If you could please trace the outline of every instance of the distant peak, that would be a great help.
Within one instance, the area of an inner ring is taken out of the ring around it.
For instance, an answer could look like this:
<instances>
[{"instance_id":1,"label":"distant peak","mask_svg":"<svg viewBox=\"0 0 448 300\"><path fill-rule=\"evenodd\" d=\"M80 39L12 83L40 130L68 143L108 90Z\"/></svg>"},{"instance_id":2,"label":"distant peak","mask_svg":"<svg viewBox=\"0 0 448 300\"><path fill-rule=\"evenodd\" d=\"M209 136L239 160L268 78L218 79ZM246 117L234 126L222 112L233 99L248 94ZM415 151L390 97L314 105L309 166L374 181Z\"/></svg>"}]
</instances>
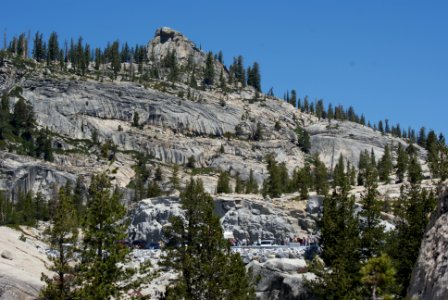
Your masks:
<instances>
[{"instance_id":1,"label":"distant peak","mask_svg":"<svg viewBox=\"0 0 448 300\"><path fill-rule=\"evenodd\" d=\"M160 41L160 43L164 43L170 40L172 40L176 37L183 37L183 34L169 27L160 27L162 28L158 28L155 33L155 38L159 37Z\"/></svg>"}]
</instances>

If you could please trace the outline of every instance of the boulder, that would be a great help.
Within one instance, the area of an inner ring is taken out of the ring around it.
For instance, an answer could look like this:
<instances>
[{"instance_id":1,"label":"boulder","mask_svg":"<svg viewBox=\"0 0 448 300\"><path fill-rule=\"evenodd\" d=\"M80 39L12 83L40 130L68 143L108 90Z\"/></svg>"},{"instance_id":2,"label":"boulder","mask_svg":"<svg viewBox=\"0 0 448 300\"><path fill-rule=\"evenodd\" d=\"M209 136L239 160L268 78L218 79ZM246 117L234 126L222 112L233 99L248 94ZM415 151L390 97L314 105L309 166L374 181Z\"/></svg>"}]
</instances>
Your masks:
<instances>
[{"instance_id":1,"label":"boulder","mask_svg":"<svg viewBox=\"0 0 448 300\"><path fill-rule=\"evenodd\" d=\"M256 283L255 288L257 299L262 300L273 300L288 299L293 300L308 299L309 293L305 285L305 281L310 281L315 279L315 275L311 273L306 273L306 271L299 273L294 270L299 270L306 265L305 260L290 260L289 264L286 259L270 259L265 262L251 261L246 267L249 271L252 277Z\"/></svg>"},{"instance_id":2,"label":"boulder","mask_svg":"<svg viewBox=\"0 0 448 300\"><path fill-rule=\"evenodd\" d=\"M14 259L14 257L13 253L8 250L3 250L1 253L1 257L5 259L12 260Z\"/></svg>"}]
</instances>

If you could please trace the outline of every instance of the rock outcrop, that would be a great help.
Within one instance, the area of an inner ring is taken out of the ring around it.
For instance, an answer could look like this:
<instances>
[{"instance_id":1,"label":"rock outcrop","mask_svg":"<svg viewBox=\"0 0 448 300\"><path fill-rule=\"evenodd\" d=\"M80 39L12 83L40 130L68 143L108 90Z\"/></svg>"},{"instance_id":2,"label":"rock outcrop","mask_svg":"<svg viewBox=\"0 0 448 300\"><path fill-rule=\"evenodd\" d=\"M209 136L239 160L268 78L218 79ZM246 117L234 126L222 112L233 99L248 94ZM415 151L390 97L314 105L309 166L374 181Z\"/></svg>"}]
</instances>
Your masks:
<instances>
[{"instance_id":1,"label":"rock outcrop","mask_svg":"<svg viewBox=\"0 0 448 300\"><path fill-rule=\"evenodd\" d=\"M19 239L22 232L6 227L0 226L0 251L1 255L0 260L0 300L22 299L27 300L36 299L43 284L40 280L42 272L50 275L45 267L49 262L43 250L45 245L34 238L25 232L25 241Z\"/></svg>"},{"instance_id":2,"label":"rock outcrop","mask_svg":"<svg viewBox=\"0 0 448 300\"><path fill-rule=\"evenodd\" d=\"M163 62L164 58L171 53L174 53L177 63L179 67L194 69L198 80L201 79L200 75L205 67L207 53L204 52L185 36L181 33L168 27L163 27L156 30L154 37L147 45L148 60L158 66L163 66ZM228 72L224 65L217 60L214 60L213 65L214 63L215 76L214 81L219 82L221 74L226 81L228 77ZM182 79L187 79L192 74L184 74Z\"/></svg>"},{"instance_id":3,"label":"rock outcrop","mask_svg":"<svg viewBox=\"0 0 448 300\"><path fill-rule=\"evenodd\" d=\"M299 226L299 220L287 210L281 208L274 204L265 202L260 196L254 195L219 195L214 198L215 206L215 210L220 217L223 230L232 232L235 238L241 241L246 238L250 242L255 242L258 238L280 240L287 237L291 238L305 234L304 230ZM161 240L163 227L169 223L170 216L182 216L182 211L180 207L179 198L175 197L159 197L140 201L136 207L130 213L131 223L129 229L129 237L133 240L145 240L149 242L155 242Z\"/></svg>"},{"instance_id":4,"label":"rock outcrop","mask_svg":"<svg viewBox=\"0 0 448 300\"><path fill-rule=\"evenodd\" d=\"M422 242L419 257L413 271L411 282L408 292L409 299L426 299L437 300L448 299L448 194L446 191L441 198L437 210L430 223Z\"/></svg>"},{"instance_id":5,"label":"rock outcrop","mask_svg":"<svg viewBox=\"0 0 448 300\"><path fill-rule=\"evenodd\" d=\"M255 287L257 299L262 300L272 300L289 299L293 300L310 299L305 285L305 281L311 281L315 278L315 274L307 272L307 266L305 260L301 259L279 259L275 258L262 263L254 260L246 266L256 283Z\"/></svg>"}]
</instances>

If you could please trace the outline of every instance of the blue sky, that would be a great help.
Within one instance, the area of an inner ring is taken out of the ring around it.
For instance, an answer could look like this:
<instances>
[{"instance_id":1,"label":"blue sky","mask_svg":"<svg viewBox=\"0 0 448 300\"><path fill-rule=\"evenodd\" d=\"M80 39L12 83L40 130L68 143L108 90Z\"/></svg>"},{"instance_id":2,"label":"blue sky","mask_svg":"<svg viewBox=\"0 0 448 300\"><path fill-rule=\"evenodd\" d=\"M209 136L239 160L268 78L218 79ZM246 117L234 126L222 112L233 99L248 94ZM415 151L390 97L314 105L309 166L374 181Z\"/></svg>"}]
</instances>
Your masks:
<instances>
[{"instance_id":1,"label":"blue sky","mask_svg":"<svg viewBox=\"0 0 448 300\"><path fill-rule=\"evenodd\" d=\"M18 1L2 0L1 6L0 30L6 29L8 36L29 30L33 32L40 30L47 38L51 31L57 31L62 39L81 36L93 46L103 46L114 39L142 44L151 39L157 27L166 26L179 30L206 50L223 51L226 64L232 61L232 56L243 55L247 64L257 61L261 64L262 85L264 90L274 87L275 94L281 97L286 89L296 89L300 96L308 95L312 99L321 98L334 104L353 105L358 113L363 113L372 121L387 118L393 123L399 122L403 126L432 128L447 135L448 87L448 1L407 1L393 0L349 1L345 0L311 1L180 1L84 1L24 0Z\"/></svg>"}]
</instances>

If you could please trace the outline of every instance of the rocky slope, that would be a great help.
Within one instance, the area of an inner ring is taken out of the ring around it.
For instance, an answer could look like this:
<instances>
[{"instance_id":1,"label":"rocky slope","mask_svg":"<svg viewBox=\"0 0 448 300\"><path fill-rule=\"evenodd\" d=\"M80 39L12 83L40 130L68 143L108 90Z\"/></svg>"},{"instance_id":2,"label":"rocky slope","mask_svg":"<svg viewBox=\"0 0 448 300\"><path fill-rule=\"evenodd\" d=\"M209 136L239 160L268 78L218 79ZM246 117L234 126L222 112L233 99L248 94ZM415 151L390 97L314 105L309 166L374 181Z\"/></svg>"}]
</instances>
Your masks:
<instances>
[{"instance_id":1,"label":"rocky slope","mask_svg":"<svg viewBox=\"0 0 448 300\"><path fill-rule=\"evenodd\" d=\"M115 80L91 75L84 77L48 69L44 65L27 64L19 66L13 60L0 58L0 94L17 90L33 107L39 128L49 128L56 152L53 163L0 150L0 189L15 200L20 192L40 192L48 198L58 186L74 182L80 174L88 181L93 174L108 171L114 181L125 193L127 200L132 198L128 185L135 175L133 167L136 153L148 154L151 169L161 166L164 179L161 184L165 191L169 191L168 177L173 174L173 165L180 165L181 186L193 173L184 167L190 157L194 157L199 170L207 170L194 175L203 179L206 190L216 194L217 171L229 171L232 176L238 175L245 180L252 169L259 185L267 178L265 155L273 153L277 161L284 162L291 173L294 168L303 166L307 156L298 146L295 129L299 126L305 128L311 136L311 153L317 153L327 166L331 168L341 153L352 164L357 165L360 151L373 149L378 159L382 155L385 144L396 146L404 141L351 122L319 120L315 116L303 113L281 100L263 95L256 99L255 89L238 87L224 92L220 89L192 89L187 84L189 74L182 73L177 84L160 80L150 80L146 82L128 81L124 73ZM285 195L277 199L264 198L260 195L228 195L214 195L216 212L220 215L223 227L238 239L277 238L304 236L314 234L322 203L321 198L312 194L308 200L298 201L298 194ZM263 278L257 285L258 296L262 299L296 299L302 296L299 291L304 278L310 278L300 257L294 257L296 264L281 262L282 257L273 262L253 260L249 265L256 276ZM159 240L163 226L167 224L169 216L181 213L178 196L175 191L169 196L144 200L134 205L129 215L132 221L129 231L131 239ZM192 62L200 69L205 65L206 54L181 33L168 28L160 28L147 46L149 59L148 68L162 65L164 56L173 51L182 69ZM379 192L382 197L392 199L398 197L400 184L380 185ZM93 140L96 135L100 146L109 141L116 146L115 157L110 160L101 155L101 148ZM215 60L215 81L222 74L227 79L228 73L225 66ZM255 140L256 128L262 128L262 139ZM11 110L18 97L11 93L10 102ZM359 198L364 190L357 187L353 192ZM419 149L423 163L426 155L424 149ZM138 113L138 127L131 124ZM385 215L384 220L393 223L393 217Z\"/></svg>"},{"instance_id":2,"label":"rocky slope","mask_svg":"<svg viewBox=\"0 0 448 300\"><path fill-rule=\"evenodd\" d=\"M42 272L48 272L46 267L49 262L44 252L45 244L39 241L38 231L32 229L24 228L19 231L5 227L0 227L0 300L20 299L27 300L36 299L43 284L40 280ZM23 234L23 240L18 239Z\"/></svg>"}]
</instances>

